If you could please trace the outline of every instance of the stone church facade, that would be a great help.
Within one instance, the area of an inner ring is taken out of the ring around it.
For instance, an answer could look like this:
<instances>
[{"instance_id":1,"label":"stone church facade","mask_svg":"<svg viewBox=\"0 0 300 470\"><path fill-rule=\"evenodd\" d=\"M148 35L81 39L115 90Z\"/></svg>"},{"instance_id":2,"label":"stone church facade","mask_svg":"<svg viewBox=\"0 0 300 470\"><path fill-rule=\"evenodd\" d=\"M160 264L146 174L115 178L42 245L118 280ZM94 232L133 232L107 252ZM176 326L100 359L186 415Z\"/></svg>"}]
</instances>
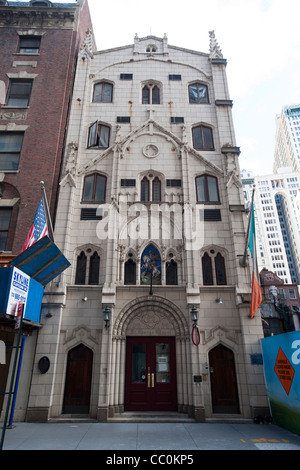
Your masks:
<instances>
[{"instance_id":1,"label":"stone church facade","mask_svg":"<svg viewBox=\"0 0 300 470\"><path fill-rule=\"evenodd\" d=\"M260 355L260 339L263 335L259 311L250 321L251 269L238 263L244 252L247 225L238 161L239 149L236 145L226 74L226 63L214 34L210 32L209 53L203 53L169 45L166 37L134 37L134 44L103 51L94 51L92 37L81 51L78 60L65 147L55 227L55 241L72 265L46 289L42 309L42 328L39 333L35 361L46 355L51 367L44 375L34 369L27 413L27 421L62 419L71 416L84 416L104 422L121 417L126 412L180 412L202 422L214 418L234 417L249 419L268 408L262 365L253 359Z\"/></svg>"}]
</instances>

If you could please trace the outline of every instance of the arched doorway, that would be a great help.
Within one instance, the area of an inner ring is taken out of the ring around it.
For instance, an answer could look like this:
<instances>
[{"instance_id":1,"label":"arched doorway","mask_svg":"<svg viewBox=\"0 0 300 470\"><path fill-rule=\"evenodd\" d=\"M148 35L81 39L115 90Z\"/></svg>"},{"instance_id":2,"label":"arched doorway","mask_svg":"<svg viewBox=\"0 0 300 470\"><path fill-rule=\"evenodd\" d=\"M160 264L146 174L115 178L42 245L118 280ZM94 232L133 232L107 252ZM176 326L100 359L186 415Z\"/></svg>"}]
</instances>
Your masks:
<instances>
[{"instance_id":1,"label":"arched doorway","mask_svg":"<svg viewBox=\"0 0 300 470\"><path fill-rule=\"evenodd\" d=\"M237 384L235 366L234 355L231 350L221 344L219 344L209 352L210 381L211 383L212 408L214 413L227 413L232 414L240 412L239 407L238 391Z\"/></svg>"},{"instance_id":2,"label":"arched doorway","mask_svg":"<svg viewBox=\"0 0 300 470\"><path fill-rule=\"evenodd\" d=\"M70 350L68 354L65 386L63 406L63 413L68 414L89 414L91 388L92 369L93 357L93 351L81 344Z\"/></svg>"}]
</instances>

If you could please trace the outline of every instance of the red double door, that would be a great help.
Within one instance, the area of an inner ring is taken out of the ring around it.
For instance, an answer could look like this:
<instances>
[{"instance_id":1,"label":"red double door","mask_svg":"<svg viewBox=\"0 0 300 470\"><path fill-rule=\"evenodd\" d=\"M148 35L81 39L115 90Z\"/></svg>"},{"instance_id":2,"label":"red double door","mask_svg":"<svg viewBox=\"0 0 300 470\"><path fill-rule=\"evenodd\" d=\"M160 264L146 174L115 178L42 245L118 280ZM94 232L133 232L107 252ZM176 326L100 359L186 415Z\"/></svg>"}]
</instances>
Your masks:
<instances>
[{"instance_id":1,"label":"red double door","mask_svg":"<svg viewBox=\"0 0 300 470\"><path fill-rule=\"evenodd\" d=\"M125 397L125 411L177 411L177 406L176 368L175 351L175 339L171 337L127 337L126 364Z\"/></svg>"}]
</instances>

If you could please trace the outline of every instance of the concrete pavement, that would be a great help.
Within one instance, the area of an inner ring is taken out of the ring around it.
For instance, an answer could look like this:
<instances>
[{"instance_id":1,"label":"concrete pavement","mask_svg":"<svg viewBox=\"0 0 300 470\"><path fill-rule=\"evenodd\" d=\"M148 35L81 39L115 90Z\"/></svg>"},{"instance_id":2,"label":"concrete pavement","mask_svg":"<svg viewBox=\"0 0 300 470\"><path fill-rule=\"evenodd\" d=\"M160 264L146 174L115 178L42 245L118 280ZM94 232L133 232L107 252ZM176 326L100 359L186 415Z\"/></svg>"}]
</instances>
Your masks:
<instances>
[{"instance_id":1,"label":"concrete pavement","mask_svg":"<svg viewBox=\"0 0 300 470\"><path fill-rule=\"evenodd\" d=\"M180 423L85 423L73 422L75 423L15 423L14 429L6 429L3 450L95 450L114 451L114 456L122 455L122 451L157 451L162 452L167 450L174 451L178 454L186 455L187 451L214 450L300 450L300 436L295 435L284 429L273 424ZM2 427L0 422L0 429L2 433Z\"/></svg>"}]
</instances>

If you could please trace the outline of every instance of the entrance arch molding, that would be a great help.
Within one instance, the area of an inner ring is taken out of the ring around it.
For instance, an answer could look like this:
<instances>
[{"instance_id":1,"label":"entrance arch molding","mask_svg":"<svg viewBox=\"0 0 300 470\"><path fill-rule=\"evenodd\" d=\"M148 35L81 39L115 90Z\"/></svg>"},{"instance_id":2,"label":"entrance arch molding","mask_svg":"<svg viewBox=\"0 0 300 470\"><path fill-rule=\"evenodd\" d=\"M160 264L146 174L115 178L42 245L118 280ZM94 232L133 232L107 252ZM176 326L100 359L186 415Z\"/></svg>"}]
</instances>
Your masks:
<instances>
[{"instance_id":1,"label":"entrance arch molding","mask_svg":"<svg viewBox=\"0 0 300 470\"><path fill-rule=\"evenodd\" d=\"M145 314L148 310L166 318L171 321L173 329L177 338L184 338L188 333L188 327L185 316L181 310L172 302L160 296L144 296L130 301L120 312L116 318L113 329L113 337L121 337L125 338L128 327L132 320L142 313Z\"/></svg>"}]
</instances>

